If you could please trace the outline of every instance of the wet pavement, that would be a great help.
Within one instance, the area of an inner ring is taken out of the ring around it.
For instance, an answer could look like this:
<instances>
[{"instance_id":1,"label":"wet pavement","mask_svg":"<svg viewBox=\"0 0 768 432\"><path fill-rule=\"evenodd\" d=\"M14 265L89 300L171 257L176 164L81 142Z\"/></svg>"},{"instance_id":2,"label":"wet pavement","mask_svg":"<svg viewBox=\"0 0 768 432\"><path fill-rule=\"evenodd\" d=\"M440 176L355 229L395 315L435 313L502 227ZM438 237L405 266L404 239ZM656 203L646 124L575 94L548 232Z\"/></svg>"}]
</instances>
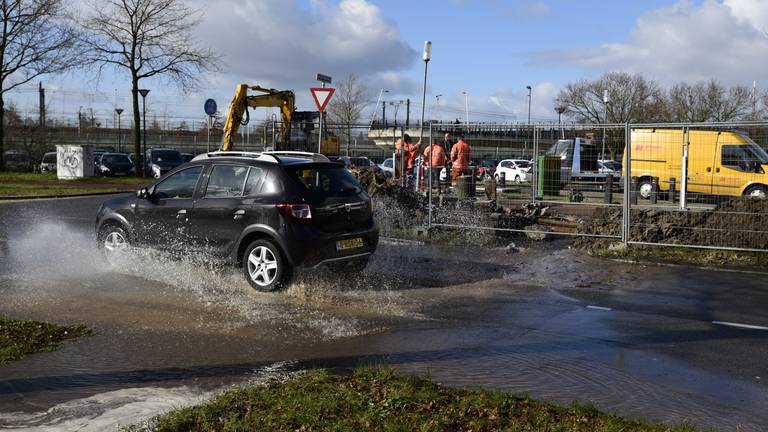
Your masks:
<instances>
[{"instance_id":1,"label":"wet pavement","mask_svg":"<svg viewBox=\"0 0 768 432\"><path fill-rule=\"evenodd\" d=\"M718 271L685 267L642 266L594 259L570 252L565 242L522 245L524 252L509 254L502 248L477 247L465 248L384 242L364 274L341 282L332 274L317 272L303 276L285 292L268 295L251 290L238 269L217 266L197 257L172 258L153 251L136 251L112 268L104 264L93 246L93 221L101 197L0 204L0 315L65 323L85 323L97 332L52 353L35 355L0 368L0 429L39 430L101 429L139 421L164 410L204 400L213 392L271 374L324 366L343 372L360 363L387 363L406 373L426 374L447 385L515 390L558 402L591 401L600 409L625 416L677 424L686 422L722 430L762 431L768 424L768 331L723 325L719 322L768 327L768 285L765 274Z\"/></svg>"}]
</instances>

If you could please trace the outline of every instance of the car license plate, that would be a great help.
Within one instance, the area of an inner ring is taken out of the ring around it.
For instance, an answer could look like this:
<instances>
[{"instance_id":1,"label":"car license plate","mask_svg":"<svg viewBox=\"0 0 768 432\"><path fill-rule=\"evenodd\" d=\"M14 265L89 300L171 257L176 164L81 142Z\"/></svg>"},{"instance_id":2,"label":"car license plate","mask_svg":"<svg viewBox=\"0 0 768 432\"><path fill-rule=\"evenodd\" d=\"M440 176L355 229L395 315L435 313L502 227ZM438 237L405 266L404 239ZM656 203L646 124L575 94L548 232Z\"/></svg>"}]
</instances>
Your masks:
<instances>
[{"instance_id":1,"label":"car license plate","mask_svg":"<svg viewBox=\"0 0 768 432\"><path fill-rule=\"evenodd\" d=\"M343 250L354 249L363 247L363 238L353 238L349 239L341 240L336 242L337 250L339 251Z\"/></svg>"}]
</instances>

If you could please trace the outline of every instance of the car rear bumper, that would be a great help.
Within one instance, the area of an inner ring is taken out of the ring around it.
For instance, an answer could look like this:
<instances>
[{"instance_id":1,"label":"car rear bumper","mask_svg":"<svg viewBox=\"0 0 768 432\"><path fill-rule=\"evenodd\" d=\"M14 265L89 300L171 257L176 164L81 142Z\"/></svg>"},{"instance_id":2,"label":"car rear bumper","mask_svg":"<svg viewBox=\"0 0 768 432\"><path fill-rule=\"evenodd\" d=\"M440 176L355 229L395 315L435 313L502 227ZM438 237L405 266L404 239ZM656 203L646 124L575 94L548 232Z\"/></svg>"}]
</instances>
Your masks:
<instances>
[{"instance_id":1,"label":"car rear bumper","mask_svg":"<svg viewBox=\"0 0 768 432\"><path fill-rule=\"evenodd\" d=\"M374 253L377 247L379 238L379 229L374 223L368 227L344 233L331 234L323 233L315 227L308 226L304 227L296 226L286 238L288 259L296 266L305 267L315 267L330 263L362 259ZM342 240L358 239L362 239L362 247L340 250L337 243Z\"/></svg>"}]
</instances>

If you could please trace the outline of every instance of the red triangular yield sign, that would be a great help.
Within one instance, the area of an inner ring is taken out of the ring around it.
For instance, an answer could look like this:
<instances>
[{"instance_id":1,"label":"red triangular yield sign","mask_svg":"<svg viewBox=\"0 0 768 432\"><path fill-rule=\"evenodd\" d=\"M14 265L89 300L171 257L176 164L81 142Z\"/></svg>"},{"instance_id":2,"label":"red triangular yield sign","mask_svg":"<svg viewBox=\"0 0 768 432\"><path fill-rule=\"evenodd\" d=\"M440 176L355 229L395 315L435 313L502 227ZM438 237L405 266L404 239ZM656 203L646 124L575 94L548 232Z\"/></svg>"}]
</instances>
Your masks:
<instances>
[{"instance_id":1,"label":"red triangular yield sign","mask_svg":"<svg viewBox=\"0 0 768 432\"><path fill-rule=\"evenodd\" d=\"M323 112L331 98L336 89L332 88L310 88L312 95L317 106L319 111Z\"/></svg>"}]
</instances>

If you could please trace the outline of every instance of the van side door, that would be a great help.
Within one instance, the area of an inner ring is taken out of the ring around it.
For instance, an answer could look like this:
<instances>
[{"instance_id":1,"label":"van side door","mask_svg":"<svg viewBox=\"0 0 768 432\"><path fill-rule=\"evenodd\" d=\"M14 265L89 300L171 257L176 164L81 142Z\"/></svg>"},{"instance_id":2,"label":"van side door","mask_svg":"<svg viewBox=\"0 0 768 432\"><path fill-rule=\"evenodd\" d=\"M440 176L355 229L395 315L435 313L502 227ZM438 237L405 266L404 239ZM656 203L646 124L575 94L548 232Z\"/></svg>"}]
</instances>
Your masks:
<instances>
[{"instance_id":1,"label":"van side door","mask_svg":"<svg viewBox=\"0 0 768 432\"><path fill-rule=\"evenodd\" d=\"M714 169L713 165L714 159L714 153L717 147L718 134L702 133L695 132L689 132L687 139L688 145L688 173L687 191L692 193L707 194L712 194L712 181Z\"/></svg>"}]
</instances>

